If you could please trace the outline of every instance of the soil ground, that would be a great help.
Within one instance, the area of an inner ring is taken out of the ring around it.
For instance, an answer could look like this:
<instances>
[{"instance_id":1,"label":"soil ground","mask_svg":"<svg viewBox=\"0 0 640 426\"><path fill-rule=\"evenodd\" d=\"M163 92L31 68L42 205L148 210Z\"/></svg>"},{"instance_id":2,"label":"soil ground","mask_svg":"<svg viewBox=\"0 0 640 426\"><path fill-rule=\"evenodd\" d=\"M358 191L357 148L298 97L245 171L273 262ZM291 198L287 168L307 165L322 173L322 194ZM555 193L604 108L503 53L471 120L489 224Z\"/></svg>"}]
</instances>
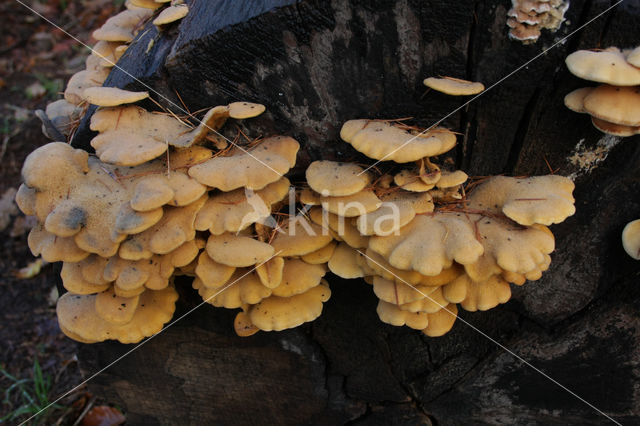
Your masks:
<instances>
[{"instance_id":1,"label":"soil ground","mask_svg":"<svg viewBox=\"0 0 640 426\"><path fill-rule=\"evenodd\" d=\"M53 401L83 380L76 361L76 344L60 332L55 315L57 265L43 265L41 270L30 278L20 277L20 270L35 261L27 246L29 219L22 215L12 203L0 203L0 342L0 391L0 419L5 419L6 424L16 424L27 419L31 414L15 416L28 399L15 384L18 379L28 396L38 399L28 410L33 411ZM9 197L21 182L20 171L23 161L30 152L49 141L40 131L40 124L33 111L37 109L45 109L46 104L62 97L61 93L70 76L84 67L87 49L15 0L0 0L0 13L3 29L0 33L0 194ZM123 1L105 0L31 0L25 2L36 11L84 42L92 46L91 31L120 9ZM29 424L73 424L83 412L89 402L95 405L96 399L82 388L60 401L59 406L49 409ZM35 365L42 367L43 379L33 378ZM36 390L36 383L45 385L42 391Z\"/></svg>"}]
</instances>

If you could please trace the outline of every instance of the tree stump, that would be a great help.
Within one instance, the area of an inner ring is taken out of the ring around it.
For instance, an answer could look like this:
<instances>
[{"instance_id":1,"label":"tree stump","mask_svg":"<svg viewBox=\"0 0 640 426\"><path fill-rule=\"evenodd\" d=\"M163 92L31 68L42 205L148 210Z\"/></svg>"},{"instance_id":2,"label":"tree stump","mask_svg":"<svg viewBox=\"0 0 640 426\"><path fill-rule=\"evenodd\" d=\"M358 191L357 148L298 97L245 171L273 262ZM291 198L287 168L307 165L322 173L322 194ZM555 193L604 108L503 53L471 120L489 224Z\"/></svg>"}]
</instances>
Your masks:
<instances>
[{"instance_id":1,"label":"tree stump","mask_svg":"<svg viewBox=\"0 0 640 426\"><path fill-rule=\"evenodd\" d=\"M519 360L514 353L621 423L640 423L640 310L640 267L621 248L620 235L625 223L640 217L640 136L623 139L605 136L592 127L588 116L576 114L563 107L564 94L587 83L570 75L563 63L567 54L580 48L637 46L640 0L627 0L509 77L511 72L611 6L608 0L573 1L559 32L543 34L536 44L524 45L507 37L506 19L510 1L491 2L316 0L188 0L190 11L181 23L161 33L149 24L119 62L104 85L145 90L138 79L163 95L153 97L170 110L183 103L192 111L241 99L265 104L268 112L249 123L251 135L283 133L301 141L297 173L315 159L354 160L359 155L337 135L343 122L352 118L411 118L425 128L446 117L442 124L460 133L458 145L447 159L471 175L526 175L554 173L575 176L577 213L553 229L557 242L552 264L541 280L515 289L512 301L486 312L462 312L455 326L445 337L429 338L414 330L389 326L377 320L375 296L363 281L329 278L333 295L319 320L292 330L236 338L232 325L235 313L205 304L92 380L89 387L124 409L131 424L338 424L456 424L485 423L600 424L606 419L593 408ZM462 108L467 99L425 91L422 79L440 74L483 82L490 90ZM80 363L90 375L132 348L114 343L80 345ZM176 319L201 301L186 282L178 286L181 296ZM570 157L583 151L601 159L591 171L574 164ZM74 139L73 145L88 148L90 109Z\"/></svg>"}]
</instances>

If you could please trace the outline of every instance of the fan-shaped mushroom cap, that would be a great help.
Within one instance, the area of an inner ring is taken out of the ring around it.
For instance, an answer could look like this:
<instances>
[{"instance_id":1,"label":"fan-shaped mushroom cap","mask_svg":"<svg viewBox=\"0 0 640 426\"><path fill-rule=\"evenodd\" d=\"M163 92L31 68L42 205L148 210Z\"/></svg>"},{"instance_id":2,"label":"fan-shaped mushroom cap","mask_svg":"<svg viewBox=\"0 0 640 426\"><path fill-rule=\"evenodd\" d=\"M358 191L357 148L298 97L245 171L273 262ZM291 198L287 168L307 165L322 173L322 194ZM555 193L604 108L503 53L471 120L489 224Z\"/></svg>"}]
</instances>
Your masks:
<instances>
[{"instance_id":1,"label":"fan-shaped mushroom cap","mask_svg":"<svg viewBox=\"0 0 640 426\"><path fill-rule=\"evenodd\" d=\"M423 312L418 312L414 313L401 310L396 305L380 300L377 306L377 313L381 321L388 324L396 326L401 326L406 325L411 328L417 330L422 330L426 328L428 324L428 314Z\"/></svg>"},{"instance_id":2,"label":"fan-shaped mushroom cap","mask_svg":"<svg viewBox=\"0 0 640 426\"><path fill-rule=\"evenodd\" d=\"M305 173L307 182L314 191L325 196L346 196L354 194L364 189L371 182L371 177L369 173L365 172L363 168L355 164L351 163L328 161L315 161L310 164Z\"/></svg>"},{"instance_id":3,"label":"fan-shaped mushroom cap","mask_svg":"<svg viewBox=\"0 0 640 426\"><path fill-rule=\"evenodd\" d=\"M113 87L101 87L89 87L83 91L83 98L90 103L96 105L106 107L111 107L126 104L133 103L149 97L149 93L145 91L141 92L134 92Z\"/></svg>"},{"instance_id":4,"label":"fan-shaped mushroom cap","mask_svg":"<svg viewBox=\"0 0 640 426\"><path fill-rule=\"evenodd\" d=\"M464 172L460 170L457 170L452 172L446 171L442 171L440 178L436 183L436 187L441 188L450 188L458 186L463 184L468 180L468 175Z\"/></svg>"},{"instance_id":5,"label":"fan-shaped mushroom cap","mask_svg":"<svg viewBox=\"0 0 640 426\"><path fill-rule=\"evenodd\" d=\"M495 275L484 281L478 282L472 280L468 275L464 274L443 287L443 295L446 300L452 303L460 303L465 310L472 311L484 311L493 308L499 304L507 302L511 296L511 292L509 284L499 275Z\"/></svg>"},{"instance_id":6,"label":"fan-shaped mushroom cap","mask_svg":"<svg viewBox=\"0 0 640 426\"><path fill-rule=\"evenodd\" d=\"M239 312L236 316L234 320L234 330L239 337L248 337L260 331L251 321L249 315L245 312Z\"/></svg>"},{"instance_id":7,"label":"fan-shaped mushroom cap","mask_svg":"<svg viewBox=\"0 0 640 426\"><path fill-rule=\"evenodd\" d=\"M73 339L79 338L83 341L97 342L109 339L117 340L123 343L135 343L160 331L165 323L170 320L175 309L175 302L179 296L171 286L159 291L146 291L140 295L137 308L130 321L125 324L118 325L109 323L100 317L95 309L97 295L75 295L68 292L59 298L56 311L61 330L69 337Z\"/></svg>"},{"instance_id":8,"label":"fan-shaped mushroom cap","mask_svg":"<svg viewBox=\"0 0 640 426\"><path fill-rule=\"evenodd\" d=\"M289 137L278 136L266 139L253 148L245 152L238 150L234 155L227 157L217 157L189 169L189 175L204 184L225 191L229 191L243 187L255 190L261 189L270 183L277 181L294 166L299 145L297 141Z\"/></svg>"},{"instance_id":9,"label":"fan-shaped mushroom cap","mask_svg":"<svg viewBox=\"0 0 640 426\"><path fill-rule=\"evenodd\" d=\"M101 27L93 32L92 36L97 40L124 42L131 42L135 36L134 31L135 29L141 21L151 16L152 12L151 10L141 9L136 9L134 10L126 10L115 15L107 20Z\"/></svg>"},{"instance_id":10,"label":"fan-shaped mushroom cap","mask_svg":"<svg viewBox=\"0 0 640 426\"><path fill-rule=\"evenodd\" d=\"M342 240L343 240L350 246L354 248L364 248L368 246L368 237L360 234L356 226L356 218L346 218L329 212L319 207L314 207L309 210L309 216L313 222L323 227L324 230L328 229Z\"/></svg>"},{"instance_id":11,"label":"fan-shaped mushroom cap","mask_svg":"<svg viewBox=\"0 0 640 426\"><path fill-rule=\"evenodd\" d=\"M622 235L622 243L625 250L631 257L637 260L640 260L640 219L628 223L623 230Z\"/></svg>"},{"instance_id":12,"label":"fan-shaped mushroom cap","mask_svg":"<svg viewBox=\"0 0 640 426\"><path fill-rule=\"evenodd\" d=\"M266 243L257 240L250 237L226 233L219 235L211 235L207 242L206 251L211 259L222 264L235 267L246 267L251 266L265 262L274 256L274 247Z\"/></svg>"},{"instance_id":13,"label":"fan-shaped mushroom cap","mask_svg":"<svg viewBox=\"0 0 640 426\"><path fill-rule=\"evenodd\" d=\"M423 299L438 289L440 287L434 286L416 285L412 285L402 282L398 282L385 279L379 276L373 276L373 287L375 295L381 300L396 305L402 305Z\"/></svg>"},{"instance_id":14,"label":"fan-shaped mushroom cap","mask_svg":"<svg viewBox=\"0 0 640 426\"><path fill-rule=\"evenodd\" d=\"M183 18L188 14L189 10L187 4L176 4L166 8L153 20L153 24L157 26L165 25L179 20Z\"/></svg>"},{"instance_id":15,"label":"fan-shaped mushroom cap","mask_svg":"<svg viewBox=\"0 0 640 426\"><path fill-rule=\"evenodd\" d=\"M629 137L640 133L640 126L629 126L613 123L600 119L596 117L591 117L592 123L597 129L604 133L609 134L614 136L625 137Z\"/></svg>"},{"instance_id":16,"label":"fan-shaped mushroom cap","mask_svg":"<svg viewBox=\"0 0 640 426\"><path fill-rule=\"evenodd\" d=\"M456 140L455 134L443 128L435 128L425 133L415 135L403 129L396 127L385 121L374 121L361 119L347 121L343 126L340 133L342 139L370 158L401 163L416 161L423 158L439 155L448 151L455 146Z\"/></svg>"},{"instance_id":17,"label":"fan-shaped mushroom cap","mask_svg":"<svg viewBox=\"0 0 640 426\"><path fill-rule=\"evenodd\" d=\"M140 296L138 295L131 297L123 297L117 296L112 288L97 294L95 298L95 306L96 314L103 320L115 325L123 325L129 323L133 318L138 306Z\"/></svg>"},{"instance_id":18,"label":"fan-shaped mushroom cap","mask_svg":"<svg viewBox=\"0 0 640 426\"><path fill-rule=\"evenodd\" d=\"M300 215L287 221L278 231L271 244L279 256L300 256L308 254L325 246L332 241L332 237L318 225L309 221Z\"/></svg>"},{"instance_id":19,"label":"fan-shaped mushroom cap","mask_svg":"<svg viewBox=\"0 0 640 426\"><path fill-rule=\"evenodd\" d=\"M438 78L430 77L423 81L424 85L438 91L449 95L458 96L474 95L484 91L485 88L483 84L479 82L475 82L449 77Z\"/></svg>"},{"instance_id":20,"label":"fan-shaped mushroom cap","mask_svg":"<svg viewBox=\"0 0 640 426\"><path fill-rule=\"evenodd\" d=\"M629 126L640 126L640 87L622 87L607 85L602 85L592 90L584 99L584 108L588 113L597 118L613 123Z\"/></svg>"},{"instance_id":21,"label":"fan-shaped mushroom cap","mask_svg":"<svg viewBox=\"0 0 640 426\"><path fill-rule=\"evenodd\" d=\"M95 294L107 290L112 284L103 279L99 282L92 282L83 276L83 271L86 265L85 261L91 259L95 256L91 256L84 260L79 262L63 262L61 273L60 273L65 289L74 294Z\"/></svg>"},{"instance_id":22,"label":"fan-shaped mushroom cap","mask_svg":"<svg viewBox=\"0 0 640 426\"><path fill-rule=\"evenodd\" d=\"M331 272L342 278L349 279L365 277L365 272L361 267L358 258L362 256L359 252L343 242L340 242L337 246L331 258L328 263L328 266Z\"/></svg>"},{"instance_id":23,"label":"fan-shaped mushroom cap","mask_svg":"<svg viewBox=\"0 0 640 426\"><path fill-rule=\"evenodd\" d=\"M117 61L115 52L117 47L121 46L121 42L112 42L100 40L91 48L91 55L97 57L100 61L98 62L100 66L107 67L112 67L115 63Z\"/></svg>"},{"instance_id":24,"label":"fan-shaped mushroom cap","mask_svg":"<svg viewBox=\"0 0 640 426\"><path fill-rule=\"evenodd\" d=\"M475 238L473 226L463 216L459 216L454 213L437 213L432 216L416 216L411 223L400 229L397 235L370 237L369 246L371 250L383 256L393 266L400 269L417 271L424 275L439 275L442 270L451 266L454 260L462 265L475 262L483 252L483 247Z\"/></svg>"},{"instance_id":25,"label":"fan-shaped mushroom cap","mask_svg":"<svg viewBox=\"0 0 640 426\"><path fill-rule=\"evenodd\" d=\"M434 291L422 298L405 304L399 305L400 309L410 312L416 312L435 313L442 309L448 305L448 301L443 297L442 290L443 287L437 287Z\"/></svg>"},{"instance_id":26,"label":"fan-shaped mushroom cap","mask_svg":"<svg viewBox=\"0 0 640 426\"><path fill-rule=\"evenodd\" d=\"M151 113L137 106L125 106L100 109L91 118L91 130L101 133L91 140L91 144L102 161L113 164L128 166L135 166L151 160L163 154L178 137L189 132L189 127L169 115Z\"/></svg>"},{"instance_id":27,"label":"fan-shaped mushroom cap","mask_svg":"<svg viewBox=\"0 0 640 426\"><path fill-rule=\"evenodd\" d=\"M470 208L483 210L494 213L502 213L519 224L527 226L536 223L546 225L560 222L575 213L574 200L572 193L575 186L571 180L565 177L556 175L528 177L524 179L501 176L496 176L486 180L475 188L467 197Z\"/></svg>"},{"instance_id":28,"label":"fan-shaped mushroom cap","mask_svg":"<svg viewBox=\"0 0 640 426\"><path fill-rule=\"evenodd\" d=\"M567 94L564 98L564 103L566 107L575 112L580 113L584 113L588 112L584 109L584 101L585 97L591 93L595 89L592 87L583 87L575 90Z\"/></svg>"},{"instance_id":29,"label":"fan-shaped mushroom cap","mask_svg":"<svg viewBox=\"0 0 640 426\"><path fill-rule=\"evenodd\" d=\"M35 214L48 231L62 237L74 236L75 243L83 250L107 257L112 256L117 251L118 243L125 236L116 232L116 224L119 215L123 215L120 219L133 225L139 229L151 226L160 218L161 212L153 212L139 213L131 211L120 212L123 205L128 202L129 192L114 178L109 175L109 171L95 158L87 159L87 152L75 150L65 143L53 143L44 146L30 154L23 167L23 175L26 184L36 190L35 199Z\"/></svg>"},{"instance_id":30,"label":"fan-shaped mushroom cap","mask_svg":"<svg viewBox=\"0 0 640 426\"><path fill-rule=\"evenodd\" d=\"M64 98L70 103L74 105L78 105L84 102L84 90L91 87L101 86L109 74L110 68L104 67L100 67L91 71L89 70L83 70L76 73L71 77L67 83L67 86L64 92Z\"/></svg>"},{"instance_id":31,"label":"fan-shaped mushroom cap","mask_svg":"<svg viewBox=\"0 0 640 426\"><path fill-rule=\"evenodd\" d=\"M399 269L392 266L380 255L368 248L365 254L367 264L374 274L380 276L386 280L397 281L401 283L407 283L416 286L420 285L427 286L440 286L450 282L456 278L464 272L463 268L459 265L455 263L450 267L442 270L439 275L429 276L423 275L415 271L408 271Z\"/></svg>"},{"instance_id":32,"label":"fan-shaped mushroom cap","mask_svg":"<svg viewBox=\"0 0 640 426\"><path fill-rule=\"evenodd\" d=\"M59 237L46 231L42 225L39 224L30 230L28 237L28 246L34 256L40 256L47 262L55 262L59 261L70 262L78 262L89 256L90 253L80 248L76 243L73 238L67 237Z\"/></svg>"},{"instance_id":33,"label":"fan-shaped mushroom cap","mask_svg":"<svg viewBox=\"0 0 640 426\"><path fill-rule=\"evenodd\" d=\"M458 310L456 304L449 304L436 313L428 314L429 320L429 325L421 332L430 337L436 337L441 336L448 332L453 326L457 317Z\"/></svg>"},{"instance_id":34,"label":"fan-shaped mushroom cap","mask_svg":"<svg viewBox=\"0 0 640 426\"><path fill-rule=\"evenodd\" d=\"M434 206L431 196L427 193L416 193L401 191L395 191L382 196L383 203L380 208L372 212L359 216L357 220L357 228L359 232L364 235L377 235L382 236L389 235L396 232L402 227L411 222L416 214L433 212Z\"/></svg>"},{"instance_id":35,"label":"fan-shaped mushroom cap","mask_svg":"<svg viewBox=\"0 0 640 426\"><path fill-rule=\"evenodd\" d=\"M499 274L504 270L521 274L525 274L535 269L545 260L545 256L552 252L555 247L553 234L545 227L541 225L534 225L530 227L522 227L502 220L474 215L469 218L475 223L478 237L484 248L484 252L476 262L465 265L465 271L474 281L484 281L492 275Z\"/></svg>"},{"instance_id":36,"label":"fan-shaped mushroom cap","mask_svg":"<svg viewBox=\"0 0 640 426\"><path fill-rule=\"evenodd\" d=\"M579 50L569 55L565 61L568 68L571 73L583 79L605 83L618 86L632 86L640 84L640 69L635 67L627 62L627 60L619 50L608 50L599 51Z\"/></svg>"},{"instance_id":37,"label":"fan-shaped mushroom cap","mask_svg":"<svg viewBox=\"0 0 640 426\"><path fill-rule=\"evenodd\" d=\"M131 236L121 244L118 252L121 257L125 259L134 260L149 258L154 254L167 254L186 242L194 239L196 234L195 225L195 217L206 201L207 196L206 194L194 202L186 206L180 207L165 207L163 216L156 224L144 231Z\"/></svg>"},{"instance_id":38,"label":"fan-shaped mushroom cap","mask_svg":"<svg viewBox=\"0 0 640 426\"><path fill-rule=\"evenodd\" d=\"M306 322L312 321L321 315L323 303L330 298L331 292L326 282L324 280L323 283L312 288L303 293L288 297L270 296L254 306L250 307L248 313L252 323L261 330L268 331L279 331L296 327Z\"/></svg>"},{"instance_id":39,"label":"fan-shaped mushroom cap","mask_svg":"<svg viewBox=\"0 0 640 426\"><path fill-rule=\"evenodd\" d=\"M331 241L330 243L310 253L301 256L301 259L310 264L323 264L329 262L330 259L337 245L337 241Z\"/></svg>"},{"instance_id":40,"label":"fan-shaped mushroom cap","mask_svg":"<svg viewBox=\"0 0 640 426\"><path fill-rule=\"evenodd\" d=\"M291 184L287 178L282 178L258 191L248 191L242 188L227 192L222 192L210 196L206 203L197 215L195 225L197 230L203 231L208 229L213 235L219 235L225 232L238 232L257 222L261 221L269 217L271 213L271 206L286 197Z\"/></svg>"},{"instance_id":41,"label":"fan-shaped mushroom cap","mask_svg":"<svg viewBox=\"0 0 640 426\"><path fill-rule=\"evenodd\" d=\"M273 289L279 286L283 280L283 273L285 265L284 257L276 256L258 266L257 266L255 271L263 285L268 288ZM292 266L288 269L294 269Z\"/></svg>"},{"instance_id":42,"label":"fan-shaped mushroom cap","mask_svg":"<svg viewBox=\"0 0 640 426\"><path fill-rule=\"evenodd\" d=\"M236 268L216 262L208 255L206 251L203 251L198 258L198 263L195 269L196 276L201 280L203 286L210 288L219 288L226 284L234 273Z\"/></svg>"},{"instance_id":43,"label":"fan-shaped mushroom cap","mask_svg":"<svg viewBox=\"0 0 640 426\"><path fill-rule=\"evenodd\" d=\"M382 203L372 190L366 189L351 195L336 197L321 197L320 199L323 209L340 216L347 217L353 217L368 213L377 210Z\"/></svg>"},{"instance_id":44,"label":"fan-shaped mushroom cap","mask_svg":"<svg viewBox=\"0 0 640 426\"><path fill-rule=\"evenodd\" d=\"M262 285L258 276L247 269L236 269L236 270L226 285L220 288L213 288L205 287L197 277L194 281L192 285L198 292L205 302L217 307L224 307L228 309L232 309L239 308L247 304L253 305L270 296L272 290Z\"/></svg>"},{"instance_id":45,"label":"fan-shaped mushroom cap","mask_svg":"<svg viewBox=\"0 0 640 426\"><path fill-rule=\"evenodd\" d=\"M324 265L312 265L298 259L287 259L284 264L281 281L279 285L272 290L272 296L289 297L306 292L308 290L320 284L322 277L326 274L326 269Z\"/></svg>"}]
</instances>

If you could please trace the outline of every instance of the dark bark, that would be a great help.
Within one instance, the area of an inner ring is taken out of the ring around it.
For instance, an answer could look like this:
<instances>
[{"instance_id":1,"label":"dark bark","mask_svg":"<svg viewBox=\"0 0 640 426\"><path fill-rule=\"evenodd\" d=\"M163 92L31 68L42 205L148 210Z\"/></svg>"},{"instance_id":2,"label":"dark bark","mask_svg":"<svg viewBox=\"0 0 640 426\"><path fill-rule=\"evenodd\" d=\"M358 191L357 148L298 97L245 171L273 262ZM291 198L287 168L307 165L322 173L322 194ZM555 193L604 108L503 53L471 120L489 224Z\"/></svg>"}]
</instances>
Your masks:
<instances>
[{"instance_id":1,"label":"dark bark","mask_svg":"<svg viewBox=\"0 0 640 426\"><path fill-rule=\"evenodd\" d=\"M600 424L606 418L460 320L447 336L431 339L411 330L383 325L375 314L376 300L369 287L359 280L345 281L331 277L332 296L320 320L293 330L238 339L232 332L233 313L207 306L201 307L93 380L90 386L125 410L132 424L176 423L295 424L307 423L402 424L536 423L551 424ZM430 126L467 100L425 91L422 79L431 75L447 75L479 81L489 87L611 5L608 1L573 1L560 32L544 34L536 44L526 46L508 39L505 21L510 2L389 1L267 1L212 0L191 2L191 13L176 27L160 35L151 25L118 63L131 75L115 69L106 85L141 89L134 76L166 97L153 96L162 104L177 111L176 91L191 111L236 100L258 101L267 105L267 114L248 123L251 135L280 133L293 136L302 143L298 172L314 159L358 159L358 155L338 138L341 123L351 118L392 118L414 116L416 125ZM627 1L444 120L445 125L462 134L450 159L470 174L548 174L548 164L560 174L576 173L576 214L553 228L558 245L549 271L537 282L515 289L513 301L485 313L462 312L461 317L601 410L627 425L640 422L638 383L640 376L640 266L621 249L620 234L626 222L640 217L640 137L627 138L606 152L610 155L589 173L568 162L579 141L593 151L604 136L592 128L588 117L568 111L561 102L566 93L586 83L568 74L563 59L577 48L637 45L640 0ZM131 347L107 343L82 346L81 361L90 374L112 361ZM186 283L179 309L184 313L198 301ZM73 143L87 148L90 137L86 118ZM156 40L147 54L150 39Z\"/></svg>"}]
</instances>

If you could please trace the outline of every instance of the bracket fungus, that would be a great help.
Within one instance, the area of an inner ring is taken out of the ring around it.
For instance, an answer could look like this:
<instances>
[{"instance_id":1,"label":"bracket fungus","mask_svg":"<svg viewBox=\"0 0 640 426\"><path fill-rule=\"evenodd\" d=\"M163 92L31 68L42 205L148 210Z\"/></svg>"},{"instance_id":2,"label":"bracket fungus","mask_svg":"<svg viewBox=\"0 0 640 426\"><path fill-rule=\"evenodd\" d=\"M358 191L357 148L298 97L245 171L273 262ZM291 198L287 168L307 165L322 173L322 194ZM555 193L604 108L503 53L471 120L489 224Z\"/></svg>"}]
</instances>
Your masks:
<instances>
[{"instance_id":1,"label":"bracket fungus","mask_svg":"<svg viewBox=\"0 0 640 426\"><path fill-rule=\"evenodd\" d=\"M208 109L197 125L191 123L192 116L165 111L149 111L134 104L150 94L101 86L113 65L145 22L155 14L154 25L164 25L187 14L187 5L160 0L129 0L126 11L114 17L93 34L100 41L86 61L86 69L71 78L62 100L48 108L43 118L53 124L53 134L68 135L88 102L98 106L89 126L99 134L91 140L96 156L59 141L44 145L28 156L23 168L24 183L15 196L19 208L38 222L27 238L31 252L50 262L63 261L61 277L67 292L58 300L57 315L63 333L85 344L111 339L126 343L137 342L160 331L173 314L177 297L173 279L181 274L193 277L192 286L209 305L238 310L233 326L239 337L291 328L316 319L332 294L325 276L328 271L345 279L364 278L379 300L377 314L383 322L397 326L406 325L430 337L441 336L454 327L459 305L467 311L488 310L511 299L510 284L522 285L528 280L538 280L549 267L555 240L547 226L561 222L575 212L572 181L559 175L518 178L500 176L472 180L462 171L442 168L436 158L456 146L456 133L441 127L422 130L397 120L350 119L341 126L340 138L381 167L325 160L312 162L303 174L289 177L307 179L297 189L285 175L295 168L300 144L292 137L277 135L243 141L240 135L233 142L219 132L229 119L244 120L265 112L265 106L241 101ZM639 128L638 112L623 105L616 111L619 100L636 105L638 96L635 88L604 86L571 94L566 101L573 109L620 126ZM561 22L566 3L559 1L514 1L514 19L526 27ZM481 92L482 84L449 78L425 80L425 84L450 94L467 95ZM638 242L633 221L623 232L625 248L637 256ZM610 51L617 61L637 61L637 52ZM594 68L595 56L588 52L586 68ZM617 79L617 71L606 70L599 73ZM632 86L635 71L627 69Z\"/></svg>"}]
</instances>

